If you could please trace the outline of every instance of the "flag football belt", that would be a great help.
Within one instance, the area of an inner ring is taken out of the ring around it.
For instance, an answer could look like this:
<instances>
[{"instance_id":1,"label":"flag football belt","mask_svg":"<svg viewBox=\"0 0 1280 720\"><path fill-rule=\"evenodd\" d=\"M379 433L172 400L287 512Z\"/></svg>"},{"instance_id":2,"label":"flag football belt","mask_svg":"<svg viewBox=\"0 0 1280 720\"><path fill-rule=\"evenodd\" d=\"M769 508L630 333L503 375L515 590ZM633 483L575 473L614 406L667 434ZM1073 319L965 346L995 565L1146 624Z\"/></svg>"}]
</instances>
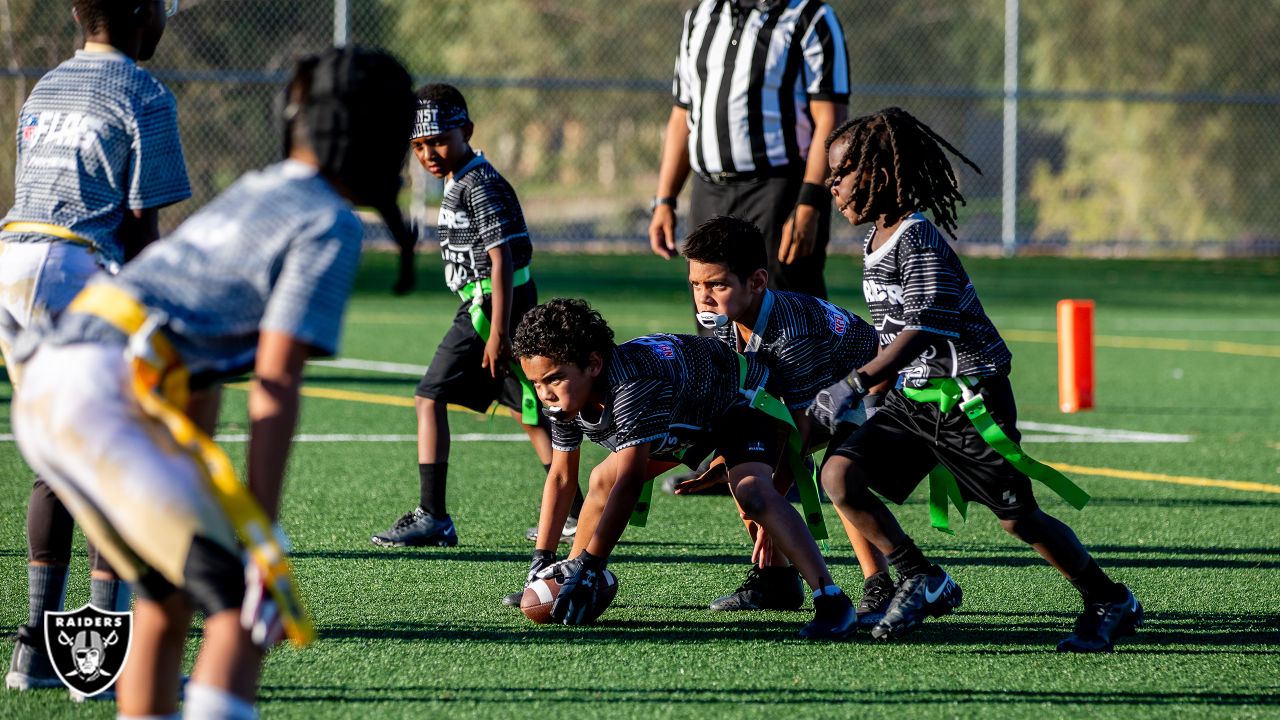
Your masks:
<instances>
[{"instance_id":1,"label":"flag football belt","mask_svg":"<svg viewBox=\"0 0 1280 720\"><path fill-rule=\"evenodd\" d=\"M74 232L69 229L58 225L40 222L26 221L13 221L0 225L0 231L19 233L28 233L44 235L66 241L86 248L93 253L98 264L112 274L117 273L119 268L116 263L106 260L98 244L88 238Z\"/></svg>"},{"instance_id":2,"label":"flag football belt","mask_svg":"<svg viewBox=\"0 0 1280 720\"><path fill-rule=\"evenodd\" d=\"M469 312L473 327L481 339L488 343L491 329L490 322L483 312L482 304L484 295L492 295L492 278L482 278L466 285L457 292L463 301L470 301ZM521 385L521 423L527 426L538 425L538 400L532 384L524 373L519 363L512 361L510 365L511 372ZM513 288L522 286L531 280L530 266L526 266L513 272L512 281Z\"/></svg>"},{"instance_id":3,"label":"flag football belt","mask_svg":"<svg viewBox=\"0 0 1280 720\"><path fill-rule=\"evenodd\" d=\"M902 393L907 399L922 403L936 403L943 414L947 413L958 405L986 443L1021 473L1046 485L1070 505L1078 510L1082 509L1090 499L1090 495L1057 470L1032 458L1015 442L1008 437L991 416L985 405L984 397L970 388L978 383L973 377L933 379L923 388L902 387ZM963 518L967 518L967 502L962 498L955 476L940 463L930 473L929 497L931 524L934 528L950 534L948 501L956 506Z\"/></svg>"},{"instance_id":4,"label":"flag football belt","mask_svg":"<svg viewBox=\"0 0 1280 720\"><path fill-rule=\"evenodd\" d=\"M127 293L111 285L95 284L87 287L73 300L67 312L97 316L129 337L127 355L131 365L132 390L145 414L163 424L178 444L200 459L212 493L232 523L251 560L259 567L265 585L276 603L284 629L295 645L304 646L315 638L314 623L303 603L284 547L288 540L273 525L247 487L241 483L229 458L219 446L190 420L183 410L187 403L189 374L180 357L160 328L160 318Z\"/></svg>"},{"instance_id":5,"label":"flag football belt","mask_svg":"<svg viewBox=\"0 0 1280 720\"><path fill-rule=\"evenodd\" d=\"M780 400L763 389L749 390L745 388L747 373L747 358L739 353L739 390L749 401L750 407L767 415L785 424L790 428L783 459L790 469L800 492L804 519L811 534L815 540L824 541L829 537L822 512L816 472L816 468L806 465L803 442L789 410ZM653 479L649 479L642 487L641 493L629 522L632 526L645 527L652 496Z\"/></svg>"}]
</instances>

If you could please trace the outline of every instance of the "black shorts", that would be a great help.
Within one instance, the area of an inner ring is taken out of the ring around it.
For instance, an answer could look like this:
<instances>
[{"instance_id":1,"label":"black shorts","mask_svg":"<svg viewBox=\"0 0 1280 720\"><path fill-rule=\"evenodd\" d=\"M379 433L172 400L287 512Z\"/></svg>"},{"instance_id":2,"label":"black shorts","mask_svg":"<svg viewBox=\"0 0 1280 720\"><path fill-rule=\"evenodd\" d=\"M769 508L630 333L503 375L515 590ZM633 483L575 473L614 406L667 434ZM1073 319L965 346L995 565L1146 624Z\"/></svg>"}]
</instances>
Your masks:
<instances>
[{"instance_id":1,"label":"black shorts","mask_svg":"<svg viewBox=\"0 0 1280 720\"><path fill-rule=\"evenodd\" d=\"M830 453L852 460L870 480L869 487L898 505L906 500L931 469L941 462L955 476L962 497L990 508L1000 519L1015 519L1033 513L1038 507L1028 478L988 445L958 406L943 415L937 404L912 401L896 389L887 394L884 404L872 417ZM1021 436L1016 427L1016 406L1008 377L999 375L983 379L978 388L993 419L1011 440L1018 442Z\"/></svg>"},{"instance_id":2,"label":"black shorts","mask_svg":"<svg viewBox=\"0 0 1280 720\"><path fill-rule=\"evenodd\" d=\"M506 407L520 412L522 394L521 385L508 368L505 376L494 379L487 368L482 367L486 341L479 337L473 325L469 310L471 303L468 299L461 304L451 326L440 343L428 369L416 387L415 396L462 406L480 413L486 412L495 400ZM537 295L534 281L530 281L513 289L511 327L514 329L526 312L537 304ZM482 308L486 317L491 317L491 296L487 295L483 299Z\"/></svg>"},{"instance_id":3,"label":"black shorts","mask_svg":"<svg viewBox=\"0 0 1280 720\"><path fill-rule=\"evenodd\" d=\"M777 468L790 428L769 416L744 404L731 409L718 419L711 430L707 431L678 458L660 453L653 455L652 459L678 462L697 470L701 462L709 457L724 456L728 468L750 462L764 463L773 468Z\"/></svg>"}]
</instances>

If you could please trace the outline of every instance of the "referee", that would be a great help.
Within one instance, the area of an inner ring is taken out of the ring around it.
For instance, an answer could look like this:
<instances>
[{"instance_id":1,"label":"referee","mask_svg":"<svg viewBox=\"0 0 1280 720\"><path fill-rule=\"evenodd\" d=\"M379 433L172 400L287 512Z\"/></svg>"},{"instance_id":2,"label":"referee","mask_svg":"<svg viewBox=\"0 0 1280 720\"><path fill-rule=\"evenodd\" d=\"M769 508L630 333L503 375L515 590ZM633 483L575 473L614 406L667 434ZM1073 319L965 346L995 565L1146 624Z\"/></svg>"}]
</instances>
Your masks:
<instances>
[{"instance_id":1,"label":"referee","mask_svg":"<svg viewBox=\"0 0 1280 720\"><path fill-rule=\"evenodd\" d=\"M719 214L744 218L761 228L769 244L770 287L825 298L824 265L830 227L830 196L824 184L827 174L824 144L827 135L846 118L849 95L848 59L842 29L831 6L819 0L703 0L685 15L673 83L674 106L669 119L649 233L652 251L668 260L676 254L676 199L692 170L695 177L691 195L690 223L693 227Z\"/></svg>"}]
</instances>

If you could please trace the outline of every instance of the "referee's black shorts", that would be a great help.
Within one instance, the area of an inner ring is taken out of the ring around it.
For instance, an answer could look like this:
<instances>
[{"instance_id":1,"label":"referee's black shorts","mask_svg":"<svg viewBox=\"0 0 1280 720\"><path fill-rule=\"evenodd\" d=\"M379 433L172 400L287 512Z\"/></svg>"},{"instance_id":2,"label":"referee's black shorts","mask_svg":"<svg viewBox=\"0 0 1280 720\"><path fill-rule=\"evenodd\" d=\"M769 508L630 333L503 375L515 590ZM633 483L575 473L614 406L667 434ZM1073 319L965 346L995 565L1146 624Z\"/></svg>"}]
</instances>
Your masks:
<instances>
[{"instance_id":1,"label":"referee's black shorts","mask_svg":"<svg viewBox=\"0 0 1280 720\"><path fill-rule=\"evenodd\" d=\"M462 302L449 329L440 343L426 372L417 386L415 395L440 402L456 404L481 413L486 412L495 400L506 407L520 412L522 393L520 383L506 367L507 372L494 380L487 368L482 367L486 341L479 336L473 326L469 310L471 300ZM530 281L513 289L511 328L515 328L526 312L537 304L537 294L534 282ZM485 316L491 318L491 296L485 295L482 305Z\"/></svg>"},{"instance_id":2,"label":"referee's black shorts","mask_svg":"<svg viewBox=\"0 0 1280 720\"><path fill-rule=\"evenodd\" d=\"M909 400L897 388L888 393L884 405L862 426L830 453L850 459L869 480L869 488L900 505L937 464L942 463L956 478L962 497L990 508L1000 519L1016 519L1034 512L1038 507L1028 478L988 445L958 406L943 414L936 403L923 403ZM985 377L977 387L993 419L1011 440L1019 442L1020 434L1016 427L1016 404L1007 375Z\"/></svg>"}]
</instances>

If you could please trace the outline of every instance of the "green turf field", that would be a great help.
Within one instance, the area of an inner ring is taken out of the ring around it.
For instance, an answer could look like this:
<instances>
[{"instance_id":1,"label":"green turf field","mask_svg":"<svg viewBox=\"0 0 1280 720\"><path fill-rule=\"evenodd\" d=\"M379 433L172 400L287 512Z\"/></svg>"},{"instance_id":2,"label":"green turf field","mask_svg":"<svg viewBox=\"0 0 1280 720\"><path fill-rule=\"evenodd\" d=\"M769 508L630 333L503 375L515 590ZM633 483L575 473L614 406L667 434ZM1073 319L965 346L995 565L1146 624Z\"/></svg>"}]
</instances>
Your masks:
<instances>
[{"instance_id":1,"label":"green turf field","mask_svg":"<svg viewBox=\"0 0 1280 720\"><path fill-rule=\"evenodd\" d=\"M728 499L656 497L648 529L628 531L611 564L621 580L619 597L597 626L583 628L537 627L497 601L521 583L531 546L522 538L540 494L541 469L527 443L457 441L452 450L449 499L462 542L456 549L385 551L367 541L417 501L413 442L309 442L294 447L283 519L322 639L309 649L281 648L266 663L261 708L267 718L549 717L1053 717L1280 716L1280 388L1280 261L1094 261L1028 258L966 261L980 295L1015 352L1014 379L1029 452L1065 468L1095 499L1082 513L1041 492L1043 505L1073 526L1113 576L1129 584L1146 606L1147 626L1110 656L1064 656L1052 652L1079 609L1077 594L1030 550L1003 533L989 511L975 507L955 538L930 530L920 491L899 512L908 530L965 588L963 609L896 643L807 644L793 637L809 613L714 614L703 609L712 598L735 587L746 570L747 539ZM601 309L621 339L657 330L690 331L681 266L649 257L577 257L542 254L534 268L541 296L584 295ZM458 304L444 290L437 261L422 261L417 295L391 298L391 259L369 256L348 316L344 358L425 366ZM411 375L324 366L311 372L300 433L413 435ZM1065 296L1097 300L1097 411L1068 416L1057 412L1054 303ZM10 633L26 617L24 513L29 474L11 441L0 442L0 511L0 629ZM112 717L112 706L76 707L60 691L0 692L0 717ZM856 262L840 255L828 263L833 299L865 315ZM519 433L513 420L454 413L454 433ZM837 580L856 592L861 583L846 540L834 542L830 554ZM228 390L220 432L245 433L245 392ZM1053 425L1127 431L1134 442L1101 444ZM68 607L87 601L87 570L81 551L72 568ZM238 459L244 444L227 445ZM0 432L8 432L6 402Z\"/></svg>"}]
</instances>

